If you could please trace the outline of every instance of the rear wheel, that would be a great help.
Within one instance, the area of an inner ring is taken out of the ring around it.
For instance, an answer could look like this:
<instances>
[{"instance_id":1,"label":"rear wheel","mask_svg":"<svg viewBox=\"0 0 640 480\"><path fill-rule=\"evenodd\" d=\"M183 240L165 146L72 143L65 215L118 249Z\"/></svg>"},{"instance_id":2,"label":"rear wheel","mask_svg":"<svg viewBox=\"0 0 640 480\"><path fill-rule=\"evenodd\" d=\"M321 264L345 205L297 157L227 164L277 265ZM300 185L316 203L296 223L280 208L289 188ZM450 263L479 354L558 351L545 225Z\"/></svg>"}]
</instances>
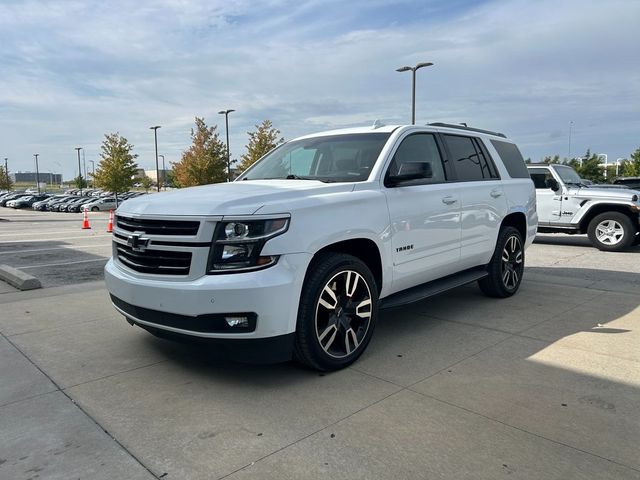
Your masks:
<instances>
[{"instance_id":1,"label":"rear wheel","mask_svg":"<svg viewBox=\"0 0 640 480\"><path fill-rule=\"evenodd\" d=\"M371 339L377 316L378 293L375 281L368 267L358 258L344 254L330 252L319 255L311 266L303 287L299 309L294 353L297 360L320 371L336 370L350 365L362 354Z\"/></svg>"},{"instance_id":2,"label":"rear wheel","mask_svg":"<svg viewBox=\"0 0 640 480\"><path fill-rule=\"evenodd\" d=\"M597 248L604 251L618 251L623 250L631 246L636 237L637 230L628 216L619 212L605 212L594 217L589 224L588 229L588 236L592 244Z\"/></svg>"},{"instance_id":3,"label":"rear wheel","mask_svg":"<svg viewBox=\"0 0 640 480\"><path fill-rule=\"evenodd\" d=\"M516 293L520 285L524 271L525 256L523 240L519 230L510 226L501 228L498 238L495 251L491 260L487 266L488 276L482 279L478 282L480 289L488 296L501 298L505 298L511 296Z\"/></svg>"}]
</instances>

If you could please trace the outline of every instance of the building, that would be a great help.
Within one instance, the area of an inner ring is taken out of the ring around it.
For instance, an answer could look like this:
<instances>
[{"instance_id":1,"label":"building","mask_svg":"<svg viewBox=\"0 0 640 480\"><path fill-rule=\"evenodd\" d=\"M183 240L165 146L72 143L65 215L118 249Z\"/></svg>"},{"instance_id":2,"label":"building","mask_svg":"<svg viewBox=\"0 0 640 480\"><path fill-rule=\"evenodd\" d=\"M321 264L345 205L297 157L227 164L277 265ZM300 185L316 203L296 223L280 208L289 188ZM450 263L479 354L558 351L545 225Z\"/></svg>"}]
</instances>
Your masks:
<instances>
[{"instance_id":1,"label":"building","mask_svg":"<svg viewBox=\"0 0 640 480\"><path fill-rule=\"evenodd\" d=\"M151 170L145 170L143 174L154 182L156 182L157 177L156 176L156 170L155 169ZM172 171L168 169L164 170L161 169L157 171L159 175L159 180L161 184L163 182L163 178L164 178L168 177L166 176Z\"/></svg>"},{"instance_id":2,"label":"building","mask_svg":"<svg viewBox=\"0 0 640 480\"><path fill-rule=\"evenodd\" d=\"M13 183L29 183L36 184L36 172L16 172L14 173L10 173L10 177ZM46 171L48 172L39 172L39 181L46 184L51 185L60 185L62 182L62 174L54 173Z\"/></svg>"}]
</instances>

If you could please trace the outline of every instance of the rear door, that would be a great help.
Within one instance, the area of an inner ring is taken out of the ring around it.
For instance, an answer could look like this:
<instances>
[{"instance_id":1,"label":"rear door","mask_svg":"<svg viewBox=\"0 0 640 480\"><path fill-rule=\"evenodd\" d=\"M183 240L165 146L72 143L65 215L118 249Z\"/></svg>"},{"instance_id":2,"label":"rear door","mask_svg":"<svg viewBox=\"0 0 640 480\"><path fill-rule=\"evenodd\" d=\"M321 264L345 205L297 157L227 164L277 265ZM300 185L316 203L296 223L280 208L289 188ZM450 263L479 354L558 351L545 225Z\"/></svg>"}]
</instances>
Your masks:
<instances>
[{"instance_id":1,"label":"rear door","mask_svg":"<svg viewBox=\"0 0 640 480\"><path fill-rule=\"evenodd\" d=\"M506 198L498 171L481 139L473 136L446 133L442 135L459 187L461 202L461 269L488 263L494 252L501 223L508 209Z\"/></svg>"}]
</instances>

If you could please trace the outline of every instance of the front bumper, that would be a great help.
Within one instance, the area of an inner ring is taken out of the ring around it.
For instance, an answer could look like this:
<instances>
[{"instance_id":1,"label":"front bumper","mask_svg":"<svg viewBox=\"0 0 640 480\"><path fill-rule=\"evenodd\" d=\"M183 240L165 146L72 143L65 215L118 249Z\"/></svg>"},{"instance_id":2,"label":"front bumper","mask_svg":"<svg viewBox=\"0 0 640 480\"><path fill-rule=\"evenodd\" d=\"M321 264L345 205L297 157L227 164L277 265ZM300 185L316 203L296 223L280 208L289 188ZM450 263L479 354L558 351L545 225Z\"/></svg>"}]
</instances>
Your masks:
<instances>
[{"instance_id":1,"label":"front bumper","mask_svg":"<svg viewBox=\"0 0 640 480\"><path fill-rule=\"evenodd\" d=\"M113 306L131 321L145 328L180 336L203 339L238 340L266 339L290 334L295 331L299 299L306 270L312 256L305 253L281 255L277 264L267 269L251 272L231 274L205 275L193 280L185 281L158 276L158 279L142 278L120 267L114 260L110 259L105 268L105 283L110 294L117 299ZM250 331L220 331L216 314L237 314L242 313L255 314L255 328ZM198 326L199 318L203 322ZM215 325L211 329L206 325Z\"/></svg>"}]
</instances>

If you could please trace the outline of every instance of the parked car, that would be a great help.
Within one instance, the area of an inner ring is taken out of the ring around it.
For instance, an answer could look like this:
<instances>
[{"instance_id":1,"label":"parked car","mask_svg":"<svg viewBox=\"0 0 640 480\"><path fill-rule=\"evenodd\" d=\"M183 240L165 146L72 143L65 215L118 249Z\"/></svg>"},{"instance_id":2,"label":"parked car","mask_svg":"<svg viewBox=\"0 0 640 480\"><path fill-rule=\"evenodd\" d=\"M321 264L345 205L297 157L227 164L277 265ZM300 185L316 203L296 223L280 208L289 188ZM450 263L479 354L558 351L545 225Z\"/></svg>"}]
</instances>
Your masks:
<instances>
[{"instance_id":1,"label":"parked car","mask_svg":"<svg viewBox=\"0 0 640 480\"><path fill-rule=\"evenodd\" d=\"M476 280L486 295L505 298L516 293L524 274L525 250L534 240L537 224L534 187L517 146L502 134L456 125L380 126L378 122L372 127L332 131L302 137L278 146L232 182L163 192L124 202L117 211L114 229L114 255L105 266L105 281L115 308L131 322L161 337L207 340L212 346L252 360L282 361L292 358L321 371L347 367L361 355L372 337L379 309L397 307Z\"/></svg>"},{"instance_id":2,"label":"parked car","mask_svg":"<svg viewBox=\"0 0 640 480\"><path fill-rule=\"evenodd\" d=\"M34 203L39 201L44 200L50 196L47 194L43 194L39 195L35 195L23 197L8 202L7 206L10 206L15 209L26 208L30 208Z\"/></svg>"},{"instance_id":3,"label":"parked car","mask_svg":"<svg viewBox=\"0 0 640 480\"><path fill-rule=\"evenodd\" d=\"M90 211L104 211L113 210L117 209L115 197L100 197L100 198L91 202L86 204L85 207Z\"/></svg>"},{"instance_id":4,"label":"parked car","mask_svg":"<svg viewBox=\"0 0 640 480\"><path fill-rule=\"evenodd\" d=\"M5 207L7 206L7 202L14 200L18 198L26 196L30 196L30 194L23 192L19 193L13 193L4 197L0 202L0 206Z\"/></svg>"},{"instance_id":5,"label":"parked car","mask_svg":"<svg viewBox=\"0 0 640 480\"><path fill-rule=\"evenodd\" d=\"M92 198L83 198L82 201L73 203L67 207L67 212L82 212L87 204L92 202L95 200Z\"/></svg>"},{"instance_id":6,"label":"parked car","mask_svg":"<svg viewBox=\"0 0 640 480\"><path fill-rule=\"evenodd\" d=\"M38 211L44 211L48 210L48 206L52 203L59 201L67 197L63 195L54 195L48 197L44 199L33 203L32 209Z\"/></svg>"},{"instance_id":7,"label":"parked car","mask_svg":"<svg viewBox=\"0 0 640 480\"><path fill-rule=\"evenodd\" d=\"M592 244L600 250L609 251L620 251L639 241L640 204L638 191L621 188L603 188L597 185L585 186L574 169L567 165L553 164L530 164L528 169L536 189L537 207L539 222L539 233L587 234Z\"/></svg>"},{"instance_id":8,"label":"parked car","mask_svg":"<svg viewBox=\"0 0 640 480\"><path fill-rule=\"evenodd\" d=\"M640 190L640 177L620 177L615 179L613 183L617 185L620 185L630 189L636 190Z\"/></svg>"}]
</instances>

